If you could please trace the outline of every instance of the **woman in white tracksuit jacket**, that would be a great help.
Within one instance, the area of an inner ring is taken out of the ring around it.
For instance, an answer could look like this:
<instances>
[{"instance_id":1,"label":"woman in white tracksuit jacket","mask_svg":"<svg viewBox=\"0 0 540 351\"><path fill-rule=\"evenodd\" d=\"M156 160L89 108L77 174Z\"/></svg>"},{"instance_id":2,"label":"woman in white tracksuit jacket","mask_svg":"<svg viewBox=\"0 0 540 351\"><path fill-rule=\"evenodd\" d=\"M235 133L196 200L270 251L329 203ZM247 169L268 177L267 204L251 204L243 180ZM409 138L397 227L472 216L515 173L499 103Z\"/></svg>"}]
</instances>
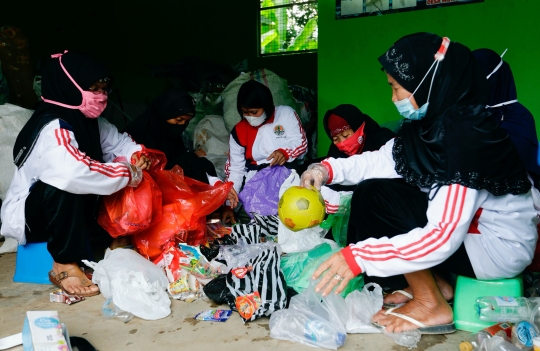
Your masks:
<instances>
[{"instance_id":1,"label":"woman in white tracksuit jacket","mask_svg":"<svg viewBox=\"0 0 540 351\"><path fill-rule=\"evenodd\" d=\"M485 75L469 49L462 45L430 33L418 33L401 38L379 59L392 89L392 100L401 114L406 118L395 139L390 140L380 150L344 159L328 159L311 167L302 176L303 185L340 184L358 184L352 198L348 237L350 245L321 265L314 275L314 279L327 271L316 289L327 294L336 286L340 292L352 277L364 272L369 277L386 277L390 280L405 279L412 296L403 306L377 312L372 321L392 332L415 329L423 333L449 333L455 331L452 310L447 301L453 293L448 283L441 279L435 280L431 272L448 272L480 279L510 278L518 275L531 262L537 239L537 215L533 200L535 194L515 147L504 131L498 128L485 108L489 90ZM403 178L408 184L391 183L388 178Z\"/></svg>"},{"instance_id":2,"label":"woman in white tracksuit jacket","mask_svg":"<svg viewBox=\"0 0 540 351\"><path fill-rule=\"evenodd\" d=\"M275 106L270 89L264 85L254 80L250 80L242 85L239 91L237 101L238 112L243 117L241 121L237 123L231 132L229 140L229 157L225 167L226 180L233 182L235 191L239 193L242 189L243 185L249 181L262 167L269 166L290 164L297 160L302 160L307 151L307 139L299 118L295 111L290 106Z\"/></svg>"},{"instance_id":3,"label":"woman in white tracksuit jacket","mask_svg":"<svg viewBox=\"0 0 540 351\"><path fill-rule=\"evenodd\" d=\"M141 170L149 166L150 161L143 153L143 147L134 143L127 134L120 134L114 126L99 116L106 106L109 81L107 73L96 60L82 53L67 52L53 56L42 71L42 86L43 100L18 136L14 148L14 161L17 167L1 211L2 226L0 234L17 239L20 245L33 242L45 242L54 262L49 278L51 282L68 293L83 296L92 296L99 293L98 287L88 280L79 267L80 260L91 258L89 250L90 243L99 241L107 245L111 238L97 223L94 214L98 201L98 195L109 195L127 186L136 186L140 182Z\"/></svg>"}]
</instances>

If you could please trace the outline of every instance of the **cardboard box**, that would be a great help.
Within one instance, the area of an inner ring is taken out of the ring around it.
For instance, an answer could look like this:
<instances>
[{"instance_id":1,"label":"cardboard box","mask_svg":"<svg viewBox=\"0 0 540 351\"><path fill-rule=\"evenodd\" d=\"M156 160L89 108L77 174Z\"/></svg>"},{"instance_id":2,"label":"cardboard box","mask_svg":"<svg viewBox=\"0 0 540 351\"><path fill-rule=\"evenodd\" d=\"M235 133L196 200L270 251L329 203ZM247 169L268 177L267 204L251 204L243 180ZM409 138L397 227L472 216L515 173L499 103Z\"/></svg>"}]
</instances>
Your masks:
<instances>
[{"instance_id":1,"label":"cardboard box","mask_svg":"<svg viewBox=\"0 0 540 351\"><path fill-rule=\"evenodd\" d=\"M31 335L27 335L27 340L31 340L34 351L69 351L70 349L68 344L64 336L62 326L59 320L57 311L27 311L27 314L25 322L25 327L23 330L23 342L25 338L25 331ZM27 346L25 342L25 350L27 350Z\"/></svg>"}]
</instances>

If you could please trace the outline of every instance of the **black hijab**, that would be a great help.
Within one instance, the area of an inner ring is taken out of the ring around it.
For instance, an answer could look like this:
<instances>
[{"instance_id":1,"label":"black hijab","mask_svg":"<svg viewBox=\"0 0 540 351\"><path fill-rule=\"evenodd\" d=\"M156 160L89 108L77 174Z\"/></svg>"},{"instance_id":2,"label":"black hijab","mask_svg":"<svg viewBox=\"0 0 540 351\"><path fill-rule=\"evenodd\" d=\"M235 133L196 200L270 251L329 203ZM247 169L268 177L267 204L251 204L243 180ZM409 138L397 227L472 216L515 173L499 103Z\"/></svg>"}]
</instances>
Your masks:
<instances>
[{"instance_id":1,"label":"black hijab","mask_svg":"<svg viewBox=\"0 0 540 351\"><path fill-rule=\"evenodd\" d=\"M70 109L44 102L40 102L33 114L16 139L13 154L16 165L20 168L32 149L34 141L43 127L50 121L58 118L67 123L65 127L73 131L79 150L91 158L98 161L103 162L103 158L98 123L98 119L85 117L78 109ZM82 101L82 94L73 83L62 69L58 58L50 58L45 64L42 70L42 96L47 99L74 106L80 105ZM83 90L88 90L92 84L100 79L109 77L109 73L102 64L87 54L70 51L62 55L62 63L71 76Z\"/></svg>"},{"instance_id":2,"label":"black hijab","mask_svg":"<svg viewBox=\"0 0 540 351\"><path fill-rule=\"evenodd\" d=\"M328 125L328 120L331 115L334 114L344 119L349 125L354 132L365 122L364 133L365 143L362 152L379 150L387 141L395 137L395 133L388 129L382 127L369 116L361 112L356 106L349 104L341 104L334 108L327 111L323 119L323 124L327 135L332 140L331 134ZM336 145L332 142L327 153L327 157L340 158L345 158L350 156L339 150Z\"/></svg>"},{"instance_id":3,"label":"black hijab","mask_svg":"<svg viewBox=\"0 0 540 351\"><path fill-rule=\"evenodd\" d=\"M540 167L537 160L538 154L538 140L536 131L534 118L528 109L519 102L516 102L511 104L493 108L488 108L495 122L499 124L501 128L505 130L515 145L526 168L533 179L536 188L539 188L540 174ZM508 63L502 61L502 64L495 73L491 75L488 81L490 85L490 93L488 105L492 106L517 99L517 92L512 72ZM474 56L483 68L485 76L491 74L496 67L500 64L502 59L497 53L490 49L478 49L473 51Z\"/></svg>"},{"instance_id":4,"label":"black hijab","mask_svg":"<svg viewBox=\"0 0 540 351\"><path fill-rule=\"evenodd\" d=\"M396 170L408 183L422 187L429 187L436 183L440 186L457 183L477 190L485 189L496 196L508 194L520 194L528 192L531 187L525 169L513 144L504 130L498 128L485 108L488 101L489 87L483 71L469 49L460 43L451 42L444 59L439 65L434 80L427 112L423 119L414 121L406 120L401 127L396 138L393 150L393 156L396 163ZM385 70L402 86L410 92L414 91L434 61L434 57L442 43L442 37L429 33L417 33L400 38L379 60ZM434 70L433 69L415 94L416 101L420 107L427 102L429 87Z\"/></svg>"},{"instance_id":5,"label":"black hijab","mask_svg":"<svg viewBox=\"0 0 540 351\"><path fill-rule=\"evenodd\" d=\"M138 143L143 145L148 148L160 150L165 153L168 161L166 168L169 169L176 158L187 151L182 138L182 134L189 124L179 125L167 124L167 120L171 119L184 115L195 115L195 101L185 90L177 88L172 88L167 90L152 102L148 109L134 121L123 130L130 134L133 139Z\"/></svg>"}]
</instances>

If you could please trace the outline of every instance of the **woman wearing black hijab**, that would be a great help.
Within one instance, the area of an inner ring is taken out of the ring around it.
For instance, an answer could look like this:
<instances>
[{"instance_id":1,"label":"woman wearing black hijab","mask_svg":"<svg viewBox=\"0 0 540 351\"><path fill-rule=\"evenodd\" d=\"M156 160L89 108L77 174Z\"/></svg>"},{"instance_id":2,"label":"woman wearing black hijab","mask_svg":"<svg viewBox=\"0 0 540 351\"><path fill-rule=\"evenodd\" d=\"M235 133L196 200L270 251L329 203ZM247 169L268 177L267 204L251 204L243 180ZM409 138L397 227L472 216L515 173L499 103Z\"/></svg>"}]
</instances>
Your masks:
<instances>
[{"instance_id":1,"label":"woman wearing black hijab","mask_svg":"<svg viewBox=\"0 0 540 351\"><path fill-rule=\"evenodd\" d=\"M207 158L199 157L194 153L188 151L183 143L182 134L195 114L195 103L192 97L182 89L173 88L166 91L152 102L149 108L133 122L123 130L131 135L134 140L148 148L160 150L165 153L167 160L166 169L170 169L175 165L179 165L183 170L186 176L209 184L208 176L217 177L214 166Z\"/></svg>"},{"instance_id":2,"label":"woman wearing black hijab","mask_svg":"<svg viewBox=\"0 0 540 351\"><path fill-rule=\"evenodd\" d=\"M361 112L356 106L349 104L341 104L334 108L327 111L323 119L323 125L328 136L332 141L326 157L339 158L344 158L363 153L380 149L387 141L395 137L395 133L388 129L381 127L369 116ZM321 193L325 201L326 208L326 212L330 214L338 212L340 204L343 195L351 192L355 189L356 185L346 185L335 184L321 187ZM321 162L324 158L320 158L312 161L311 163ZM302 171L308 168L307 164ZM403 180L397 180L399 183Z\"/></svg>"},{"instance_id":3,"label":"woman wearing black hijab","mask_svg":"<svg viewBox=\"0 0 540 351\"><path fill-rule=\"evenodd\" d=\"M412 298L401 307L378 311L372 320L392 333L416 328L422 333L442 334L455 331L452 309L446 301L453 293L448 283L435 280L430 270L444 271L480 279L510 278L517 275L531 262L536 241L536 215L529 181L516 149L504 131L497 126L485 108L489 91L485 75L469 49L462 45L430 33L418 33L400 38L379 60L387 74L387 79L392 89L392 100L405 119L396 137L385 144L380 150L343 159L329 159L311 167L302 176L302 185L307 186L329 183L359 183L353 195L347 241L351 244L321 265L314 275L315 279L327 270L316 290L328 294L338 284L337 292L341 292L351 278L361 273L394 280L404 276ZM380 178L402 178L408 183L422 189L425 193L394 183Z\"/></svg>"},{"instance_id":4,"label":"woman wearing black hijab","mask_svg":"<svg viewBox=\"0 0 540 351\"><path fill-rule=\"evenodd\" d=\"M341 158L347 157L367 151L373 151L377 150L396 135L391 130L382 127L368 115L361 112L356 106L349 104L341 104L334 108L327 111L323 119L323 125L328 136L332 141L326 157ZM344 142L354 136L354 140L344 143Z\"/></svg>"},{"instance_id":5,"label":"woman wearing black hijab","mask_svg":"<svg viewBox=\"0 0 540 351\"><path fill-rule=\"evenodd\" d=\"M527 108L518 102L516 87L511 69L508 63L503 61L502 57L490 49L479 49L472 51L475 57L482 67L490 85L490 92L488 104L488 109L491 113L493 118L500 127L505 130L516 147L528 173L533 180L536 188L540 190L540 167L538 164L538 140L534 118Z\"/></svg>"},{"instance_id":6,"label":"woman wearing black hijab","mask_svg":"<svg viewBox=\"0 0 540 351\"><path fill-rule=\"evenodd\" d=\"M67 293L83 296L92 296L99 293L98 287L88 280L77 264L82 260L90 258L89 245L91 239L101 239L110 242L111 238L97 224L94 214L98 201L98 195L109 195L127 186L137 186L141 178L141 169L147 168L152 161L140 153L142 147L134 143L127 134L119 134L116 128L104 119L99 117L106 105L109 80L107 71L94 59L85 54L67 51L63 54L53 55L44 68L42 74L42 101L17 137L13 153L14 161L17 167L1 211L2 223L1 234L7 237L14 237L22 246L27 242L47 242L47 247L54 261L53 268L49 273L49 280ZM135 165L124 162L112 162L119 156L130 159Z\"/></svg>"}]
</instances>

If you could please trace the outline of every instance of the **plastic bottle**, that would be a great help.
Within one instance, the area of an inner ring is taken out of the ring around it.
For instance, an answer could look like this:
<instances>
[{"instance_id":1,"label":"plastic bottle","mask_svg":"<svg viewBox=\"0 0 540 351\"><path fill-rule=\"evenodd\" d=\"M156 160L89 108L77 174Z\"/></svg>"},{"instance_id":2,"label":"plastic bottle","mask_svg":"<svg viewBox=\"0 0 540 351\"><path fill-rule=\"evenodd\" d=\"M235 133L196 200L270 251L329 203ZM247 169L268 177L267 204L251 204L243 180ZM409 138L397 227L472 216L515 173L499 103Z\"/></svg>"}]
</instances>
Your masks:
<instances>
[{"instance_id":1,"label":"plastic bottle","mask_svg":"<svg viewBox=\"0 0 540 351\"><path fill-rule=\"evenodd\" d=\"M337 347L343 346L347 335L337 332L332 328L328 328L328 324L320 320L307 320L304 325L304 337L308 340L312 341L316 344L320 345L321 344L335 343Z\"/></svg>"},{"instance_id":2,"label":"plastic bottle","mask_svg":"<svg viewBox=\"0 0 540 351\"><path fill-rule=\"evenodd\" d=\"M467 340L460 343L459 346L460 351L466 351L479 350L480 346L484 340L491 338L494 336L500 336L506 340L510 340L512 328L512 324L504 322L506 323L498 323L494 325L479 331L470 335Z\"/></svg>"},{"instance_id":3,"label":"plastic bottle","mask_svg":"<svg viewBox=\"0 0 540 351\"><path fill-rule=\"evenodd\" d=\"M480 351L521 351L520 349L513 345L509 342L498 336L497 336L492 337L492 338L484 340L480 348Z\"/></svg>"},{"instance_id":4,"label":"plastic bottle","mask_svg":"<svg viewBox=\"0 0 540 351\"><path fill-rule=\"evenodd\" d=\"M512 327L511 338L511 342L520 349L531 350L533 346L533 340L537 335L535 328L527 321L521 321Z\"/></svg>"},{"instance_id":5,"label":"plastic bottle","mask_svg":"<svg viewBox=\"0 0 540 351\"><path fill-rule=\"evenodd\" d=\"M111 296L110 298L106 299L102 307L102 314L106 319L118 318L124 322L125 323L129 322L133 317L133 314L122 310L116 306L115 306Z\"/></svg>"},{"instance_id":6,"label":"plastic bottle","mask_svg":"<svg viewBox=\"0 0 540 351\"><path fill-rule=\"evenodd\" d=\"M509 322L513 323L524 320L529 320L537 308L540 304L540 298L532 298L528 299L524 297L516 297L518 298L502 296L486 296L477 298L475 306L477 316L480 320L490 322Z\"/></svg>"}]
</instances>

